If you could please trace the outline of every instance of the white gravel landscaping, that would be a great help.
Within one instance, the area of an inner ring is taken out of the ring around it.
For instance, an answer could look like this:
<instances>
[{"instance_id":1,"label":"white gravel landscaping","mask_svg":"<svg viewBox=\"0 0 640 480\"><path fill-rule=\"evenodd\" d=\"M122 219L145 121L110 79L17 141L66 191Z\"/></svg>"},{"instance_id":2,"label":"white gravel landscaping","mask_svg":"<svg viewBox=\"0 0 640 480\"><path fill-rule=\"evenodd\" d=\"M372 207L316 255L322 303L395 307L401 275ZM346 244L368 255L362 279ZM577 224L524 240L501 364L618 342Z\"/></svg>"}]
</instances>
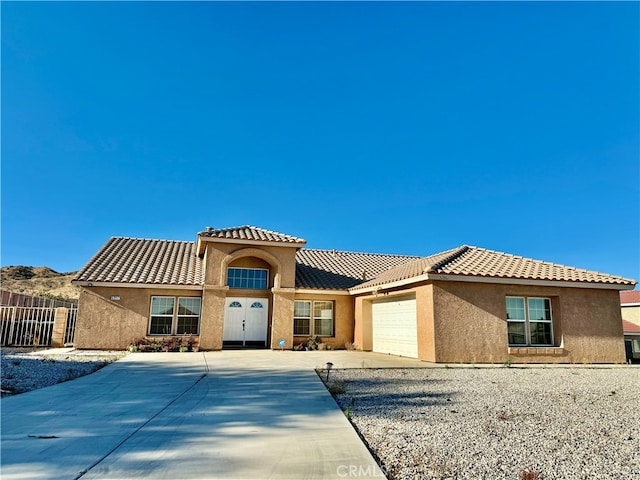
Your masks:
<instances>
[{"instance_id":1,"label":"white gravel landscaping","mask_svg":"<svg viewBox=\"0 0 640 480\"><path fill-rule=\"evenodd\" d=\"M51 350L41 349L11 348L3 348L0 352L1 364L1 392L3 396L21 393L48 386L89 374L126 355L123 351L96 351L65 349L55 349Z\"/></svg>"},{"instance_id":2,"label":"white gravel landscaping","mask_svg":"<svg viewBox=\"0 0 640 480\"><path fill-rule=\"evenodd\" d=\"M640 479L640 368L613 366L609 368L564 367L556 368L472 368L386 369L357 369L332 371L329 383L333 392L345 391L334 396L379 461L390 479L599 479Z\"/></svg>"}]
</instances>

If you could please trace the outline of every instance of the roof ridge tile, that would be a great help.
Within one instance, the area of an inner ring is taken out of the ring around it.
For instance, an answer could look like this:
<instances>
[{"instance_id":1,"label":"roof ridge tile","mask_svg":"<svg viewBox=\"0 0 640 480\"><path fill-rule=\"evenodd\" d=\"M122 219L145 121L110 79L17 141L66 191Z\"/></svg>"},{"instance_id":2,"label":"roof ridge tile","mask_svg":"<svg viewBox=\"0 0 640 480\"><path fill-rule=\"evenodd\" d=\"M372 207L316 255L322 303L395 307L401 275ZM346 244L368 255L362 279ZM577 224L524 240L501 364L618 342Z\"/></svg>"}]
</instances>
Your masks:
<instances>
[{"instance_id":1,"label":"roof ridge tile","mask_svg":"<svg viewBox=\"0 0 640 480\"><path fill-rule=\"evenodd\" d=\"M204 231L198 233L199 236L224 239L237 239L259 241L285 243L307 243L302 238L250 225L242 225L240 226L228 227L217 229L209 227Z\"/></svg>"},{"instance_id":2,"label":"roof ridge tile","mask_svg":"<svg viewBox=\"0 0 640 480\"><path fill-rule=\"evenodd\" d=\"M448 256L432 265L430 268L430 271L436 271L451 262L455 260L465 253L470 250L470 247L466 245L462 245L453 252ZM424 273L429 273L425 271Z\"/></svg>"}]
</instances>

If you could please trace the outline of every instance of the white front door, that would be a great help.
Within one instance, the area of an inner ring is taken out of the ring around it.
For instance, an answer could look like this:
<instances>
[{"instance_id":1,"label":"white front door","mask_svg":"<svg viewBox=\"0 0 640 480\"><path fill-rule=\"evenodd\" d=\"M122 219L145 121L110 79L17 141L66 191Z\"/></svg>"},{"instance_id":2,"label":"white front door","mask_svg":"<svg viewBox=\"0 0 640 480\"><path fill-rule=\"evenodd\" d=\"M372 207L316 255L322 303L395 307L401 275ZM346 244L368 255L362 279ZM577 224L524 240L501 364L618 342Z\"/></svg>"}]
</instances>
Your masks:
<instances>
[{"instance_id":1,"label":"white front door","mask_svg":"<svg viewBox=\"0 0 640 480\"><path fill-rule=\"evenodd\" d=\"M261 298L230 297L226 299L225 310L225 318L223 332L223 342L230 346L265 346L267 339L268 313L268 299Z\"/></svg>"}]
</instances>

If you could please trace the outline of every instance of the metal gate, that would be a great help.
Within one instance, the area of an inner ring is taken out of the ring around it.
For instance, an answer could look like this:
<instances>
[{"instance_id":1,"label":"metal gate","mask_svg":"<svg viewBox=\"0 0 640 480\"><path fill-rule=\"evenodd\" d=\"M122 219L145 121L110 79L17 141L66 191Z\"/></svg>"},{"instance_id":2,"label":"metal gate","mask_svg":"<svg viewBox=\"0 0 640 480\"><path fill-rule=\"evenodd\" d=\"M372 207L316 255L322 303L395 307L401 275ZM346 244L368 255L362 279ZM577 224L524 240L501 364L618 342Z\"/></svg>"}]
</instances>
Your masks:
<instances>
[{"instance_id":1,"label":"metal gate","mask_svg":"<svg viewBox=\"0 0 640 480\"><path fill-rule=\"evenodd\" d=\"M2 346L20 346L24 347L41 346L51 346L55 316L57 308L51 307L16 307L0 306L0 338ZM77 308L68 308L67 313L64 340L65 345L73 345L77 312Z\"/></svg>"},{"instance_id":2,"label":"metal gate","mask_svg":"<svg viewBox=\"0 0 640 480\"><path fill-rule=\"evenodd\" d=\"M74 343L76 324L78 308L69 308L67 314L64 339L64 346L72 346Z\"/></svg>"}]
</instances>

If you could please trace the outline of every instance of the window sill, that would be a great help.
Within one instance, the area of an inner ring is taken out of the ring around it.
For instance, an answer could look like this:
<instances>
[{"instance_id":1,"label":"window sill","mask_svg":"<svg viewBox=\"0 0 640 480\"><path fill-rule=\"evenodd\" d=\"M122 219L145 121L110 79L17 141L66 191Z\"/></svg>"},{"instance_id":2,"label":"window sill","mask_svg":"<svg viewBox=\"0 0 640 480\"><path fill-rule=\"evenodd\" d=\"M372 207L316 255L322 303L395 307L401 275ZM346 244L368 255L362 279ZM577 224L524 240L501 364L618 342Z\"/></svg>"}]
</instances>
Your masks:
<instances>
[{"instance_id":1,"label":"window sill","mask_svg":"<svg viewBox=\"0 0 640 480\"><path fill-rule=\"evenodd\" d=\"M520 347L508 347L508 355L530 355L561 356L566 354L565 350L561 347L556 347L538 346L534 347L530 346L524 346Z\"/></svg>"}]
</instances>

